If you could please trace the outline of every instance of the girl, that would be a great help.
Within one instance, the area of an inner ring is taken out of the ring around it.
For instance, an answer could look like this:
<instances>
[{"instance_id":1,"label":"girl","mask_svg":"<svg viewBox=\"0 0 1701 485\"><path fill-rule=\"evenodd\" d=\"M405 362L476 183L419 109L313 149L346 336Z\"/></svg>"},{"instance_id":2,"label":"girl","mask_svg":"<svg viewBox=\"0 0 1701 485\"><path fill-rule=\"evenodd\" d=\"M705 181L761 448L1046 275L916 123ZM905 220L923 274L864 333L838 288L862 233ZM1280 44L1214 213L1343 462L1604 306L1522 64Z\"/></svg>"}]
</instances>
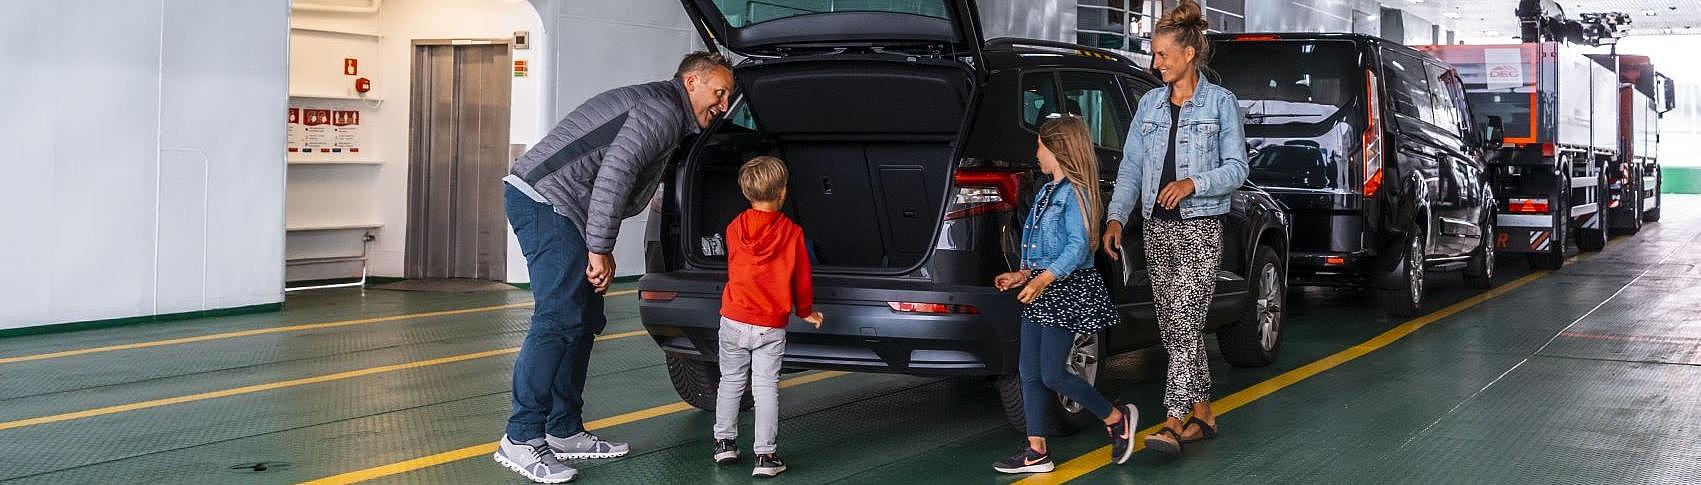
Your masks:
<instances>
[{"instance_id":1,"label":"girl","mask_svg":"<svg viewBox=\"0 0 1701 485\"><path fill-rule=\"evenodd\" d=\"M1180 454L1183 443L1214 438L1217 424L1210 406L1210 377L1202 336L1223 245L1221 216L1229 211L1231 194L1243 184L1248 171L1238 100L1227 90L1202 79L1200 75L1211 48L1205 36L1208 25L1195 0L1183 0L1162 18L1153 37L1154 64L1167 86L1152 90L1141 99L1126 141L1102 241L1108 257L1120 259L1123 225L1138 199L1144 220L1143 237L1162 338L1169 355L1164 401L1168 416L1161 430L1145 438L1146 446L1167 454Z\"/></svg>"},{"instance_id":2,"label":"girl","mask_svg":"<svg viewBox=\"0 0 1701 485\"><path fill-rule=\"evenodd\" d=\"M995 470L1005 473L1049 472L1055 468L1042 433L1049 404L1060 394L1078 402L1103 421L1112 441L1114 462L1123 464L1132 453L1131 443L1139 413L1132 404L1114 405L1089 384L1066 369L1067 359L1076 335L1098 333L1118 320L1104 283L1092 260L1102 197L1097 185L1099 166L1085 122L1079 117L1064 116L1046 122L1040 127L1037 154L1040 169L1051 178L1038 192L1023 229L1021 270L997 275L994 284L1001 292L1021 287L1018 297L1023 304L1019 364L1028 434L1026 445L1015 454L994 464Z\"/></svg>"}]
</instances>

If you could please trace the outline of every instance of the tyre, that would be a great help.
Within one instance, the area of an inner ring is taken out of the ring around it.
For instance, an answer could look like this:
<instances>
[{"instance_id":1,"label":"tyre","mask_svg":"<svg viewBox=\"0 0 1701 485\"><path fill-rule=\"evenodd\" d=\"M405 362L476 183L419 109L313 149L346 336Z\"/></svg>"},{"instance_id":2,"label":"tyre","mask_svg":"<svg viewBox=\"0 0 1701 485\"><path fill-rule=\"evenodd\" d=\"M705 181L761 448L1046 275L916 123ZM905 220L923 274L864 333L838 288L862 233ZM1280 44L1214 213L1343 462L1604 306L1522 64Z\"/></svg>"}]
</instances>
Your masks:
<instances>
[{"instance_id":1,"label":"tyre","mask_svg":"<svg viewBox=\"0 0 1701 485\"><path fill-rule=\"evenodd\" d=\"M1611 226L1610 209L1606 207L1603 199L1596 199L1601 203L1597 204L1597 211L1596 215L1598 219L1596 228L1581 228L1577 229L1578 239L1577 244L1580 250L1593 252L1603 250L1609 238L1609 230ZM1604 175L1602 175L1598 183L1598 193L1604 195L1609 194Z\"/></svg>"},{"instance_id":2,"label":"tyre","mask_svg":"<svg viewBox=\"0 0 1701 485\"><path fill-rule=\"evenodd\" d=\"M1378 298L1383 311L1390 316L1399 317L1409 317L1417 315L1422 309L1424 296L1425 264L1426 250L1424 232L1414 230L1408 237L1405 251L1398 266L1399 280L1391 287L1378 289Z\"/></svg>"},{"instance_id":3,"label":"tyre","mask_svg":"<svg viewBox=\"0 0 1701 485\"><path fill-rule=\"evenodd\" d=\"M1543 253L1529 253L1525 254L1527 263L1532 269L1543 270L1557 270L1564 266L1565 259L1562 255L1555 252L1545 252Z\"/></svg>"},{"instance_id":4,"label":"tyre","mask_svg":"<svg viewBox=\"0 0 1701 485\"><path fill-rule=\"evenodd\" d=\"M1612 234L1625 235L1636 235L1643 226L1643 189L1640 182L1641 178L1639 173L1633 173L1629 180L1635 181L1633 190L1630 186L1630 182L1626 182L1627 187L1624 192L1625 199L1620 206L1628 206L1621 209L1623 213L1612 219L1620 222L1621 226L1612 229Z\"/></svg>"},{"instance_id":5,"label":"tyre","mask_svg":"<svg viewBox=\"0 0 1701 485\"><path fill-rule=\"evenodd\" d=\"M682 401L702 410L711 411L715 410L720 377L719 368L716 362L696 360L668 352L665 356L667 370L671 383ZM754 404L748 388L741 404L741 409L750 409Z\"/></svg>"},{"instance_id":6,"label":"tyre","mask_svg":"<svg viewBox=\"0 0 1701 485\"><path fill-rule=\"evenodd\" d=\"M1496 261L1496 255L1494 225L1494 215L1489 213L1481 224L1482 234L1479 247L1472 254L1463 273L1465 282L1468 287L1479 289L1484 289L1492 287Z\"/></svg>"},{"instance_id":7,"label":"tyre","mask_svg":"<svg viewBox=\"0 0 1701 485\"><path fill-rule=\"evenodd\" d=\"M1232 365L1239 367L1258 367L1270 364L1274 359L1279 347L1285 306L1286 281L1280 258L1274 249L1267 246L1259 246L1251 267L1255 269L1249 276L1251 300L1237 322L1217 330L1219 348L1225 359Z\"/></svg>"},{"instance_id":8,"label":"tyre","mask_svg":"<svg viewBox=\"0 0 1701 485\"><path fill-rule=\"evenodd\" d=\"M1099 419L1077 402L1054 394L1051 399L1047 399L1046 424L1042 436L1061 436L1070 435L1082 429L1092 427ZM1077 335L1068 358L1067 367L1070 373L1078 376L1090 384L1095 385L1103 365L1104 350L1102 334ZM998 392L1008 422L1016 429L1030 435L1036 434L1026 430L1025 407L1020 376L1016 374L998 376L994 384Z\"/></svg>"},{"instance_id":9,"label":"tyre","mask_svg":"<svg viewBox=\"0 0 1701 485\"><path fill-rule=\"evenodd\" d=\"M1659 222L1661 215L1661 210L1663 206L1663 179L1661 175L1656 175L1655 192L1655 207L1647 210L1641 215L1644 222L1649 223Z\"/></svg>"},{"instance_id":10,"label":"tyre","mask_svg":"<svg viewBox=\"0 0 1701 485\"><path fill-rule=\"evenodd\" d=\"M1543 270L1558 270L1564 265L1566 260L1565 253L1568 248L1569 240L1570 220L1569 189L1571 182L1569 176L1562 174L1559 178L1555 193L1559 195L1553 199L1552 210L1552 227L1556 229L1550 234L1550 248L1548 252L1542 253L1525 253L1527 263L1532 269Z\"/></svg>"}]
</instances>

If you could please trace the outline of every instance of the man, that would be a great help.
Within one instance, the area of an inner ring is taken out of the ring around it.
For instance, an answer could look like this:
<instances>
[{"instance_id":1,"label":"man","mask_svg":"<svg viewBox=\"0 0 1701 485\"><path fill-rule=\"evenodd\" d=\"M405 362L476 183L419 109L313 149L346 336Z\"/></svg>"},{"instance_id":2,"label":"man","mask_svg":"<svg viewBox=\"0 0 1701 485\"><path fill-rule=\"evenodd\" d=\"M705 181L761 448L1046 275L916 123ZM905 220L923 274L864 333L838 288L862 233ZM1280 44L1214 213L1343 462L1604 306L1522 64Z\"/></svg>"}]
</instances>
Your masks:
<instances>
[{"instance_id":1,"label":"man","mask_svg":"<svg viewBox=\"0 0 1701 485\"><path fill-rule=\"evenodd\" d=\"M606 325L602 297L616 272L613 250L621 221L644 210L657 188L663 168L683 137L697 132L726 110L733 82L729 63L720 55L699 51L685 56L672 80L623 87L596 95L567 115L555 128L515 163L506 181L505 209L527 261L535 303L531 327L518 354L513 377L513 410L494 460L538 483L565 483L578 473L561 460L620 457L629 452L628 444L606 441L586 431L581 417L586 371L593 341Z\"/></svg>"}]
</instances>

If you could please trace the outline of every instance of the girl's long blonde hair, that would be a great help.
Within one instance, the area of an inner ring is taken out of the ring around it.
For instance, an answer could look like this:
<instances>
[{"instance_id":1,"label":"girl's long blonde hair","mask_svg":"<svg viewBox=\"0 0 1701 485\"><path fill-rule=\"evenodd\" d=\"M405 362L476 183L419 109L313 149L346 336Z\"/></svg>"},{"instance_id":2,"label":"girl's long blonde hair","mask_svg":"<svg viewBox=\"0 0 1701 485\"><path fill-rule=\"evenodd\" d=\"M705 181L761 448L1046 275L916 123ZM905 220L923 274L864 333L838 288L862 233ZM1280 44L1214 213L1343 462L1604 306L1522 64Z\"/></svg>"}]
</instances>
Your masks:
<instances>
[{"instance_id":1,"label":"girl's long blonde hair","mask_svg":"<svg viewBox=\"0 0 1701 485\"><path fill-rule=\"evenodd\" d=\"M1082 211L1088 235L1089 250L1096 250L1100 234L1100 220L1103 216L1102 197L1098 181L1099 161L1094 150L1088 127L1080 116L1064 115L1044 122L1039 129L1040 143L1054 154L1067 179L1074 187L1074 191Z\"/></svg>"}]
</instances>

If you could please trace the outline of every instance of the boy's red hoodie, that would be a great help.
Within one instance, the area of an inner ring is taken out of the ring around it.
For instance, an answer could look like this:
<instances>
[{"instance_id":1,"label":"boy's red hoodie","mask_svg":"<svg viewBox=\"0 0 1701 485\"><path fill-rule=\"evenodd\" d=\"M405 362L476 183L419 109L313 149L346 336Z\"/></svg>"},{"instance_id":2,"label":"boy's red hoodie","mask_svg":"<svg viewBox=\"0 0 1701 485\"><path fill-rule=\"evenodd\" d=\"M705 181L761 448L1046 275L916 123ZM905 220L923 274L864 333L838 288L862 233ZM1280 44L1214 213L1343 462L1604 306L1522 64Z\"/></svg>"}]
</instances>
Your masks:
<instances>
[{"instance_id":1,"label":"boy's red hoodie","mask_svg":"<svg viewBox=\"0 0 1701 485\"><path fill-rule=\"evenodd\" d=\"M727 226L728 282L723 292L721 316L744 323L775 328L785 328L789 314L794 313L802 318L813 314L811 271L801 228L779 213L748 208Z\"/></svg>"}]
</instances>

